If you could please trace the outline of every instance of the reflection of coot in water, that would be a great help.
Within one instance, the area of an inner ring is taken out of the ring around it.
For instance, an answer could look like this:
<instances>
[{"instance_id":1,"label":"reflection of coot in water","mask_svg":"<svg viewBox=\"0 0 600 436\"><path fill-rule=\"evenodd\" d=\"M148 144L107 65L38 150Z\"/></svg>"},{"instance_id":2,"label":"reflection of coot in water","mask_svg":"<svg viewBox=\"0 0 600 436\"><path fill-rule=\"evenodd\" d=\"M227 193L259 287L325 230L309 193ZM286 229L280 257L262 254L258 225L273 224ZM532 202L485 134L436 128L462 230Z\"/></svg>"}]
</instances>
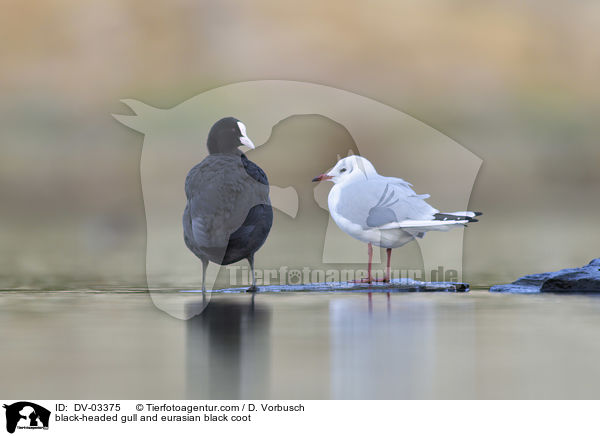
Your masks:
<instances>
[{"instance_id":1,"label":"reflection of coot in water","mask_svg":"<svg viewBox=\"0 0 600 436\"><path fill-rule=\"evenodd\" d=\"M191 399L222 399L263 398L267 396L268 390L269 359L270 349L269 343L270 313L268 307L238 295L236 299L222 296L214 296L203 312L187 322L187 396Z\"/></svg>"},{"instance_id":2,"label":"reflection of coot in water","mask_svg":"<svg viewBox=\"0 0 600 436\"><path fill-rule=\"evenodd\" d=\"M214 124L208 135L207 146L210 154L203 161L192 168L186 177L185 188L187 202L183 217L184 239L187 246L202 261L203 269L202 288L204 292L206 270L209 261L223 265L227 265L247 258L252 270L253 282L249 291L257 291L254 280L254 253L264 244L272 224L273 216L269 198L268 180L262 169L248 159L238 148L243 145L255 147L247 136L245 125L235 118L229 117L220 120Z\"/></svg>"}]
</instances>

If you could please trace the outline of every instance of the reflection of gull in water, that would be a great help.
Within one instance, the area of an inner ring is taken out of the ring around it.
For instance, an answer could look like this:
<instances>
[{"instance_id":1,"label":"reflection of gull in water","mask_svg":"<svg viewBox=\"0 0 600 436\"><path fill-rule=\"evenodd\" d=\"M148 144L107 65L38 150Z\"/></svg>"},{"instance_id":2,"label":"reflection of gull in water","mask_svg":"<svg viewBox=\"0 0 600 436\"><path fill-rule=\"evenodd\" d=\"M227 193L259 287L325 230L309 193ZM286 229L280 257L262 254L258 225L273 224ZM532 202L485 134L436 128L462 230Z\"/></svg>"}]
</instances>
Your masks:
<instances>
[{"instance_id":1,"label":"reflection of gull in water","mask_svg":"<svg viewBox=\"0 0 600 436\"><path fill-rule=\"evenodd\" d=\"M375 298L374 305L365 310L364 300L337 299L332 301L329 306L331 369L331 399L404 399L417 397L431 391L435 358L435 315L433 304L410 301L398 301L392 311L390 299Z\"/></svg>"},{"instance_id":2,"label":"reflection of gull in water","mask_svg":"<svg viewBox=\"0 0 600 436\"><path fill-rule=\"evenodd\" d=\"M331 180L335 184L328 196L329 210L335 222L343 231L357 239L367 243L369 258L367 283L374 281L371 275L372 244L387 248L387 267L384 282L390 282L390 269L391 249L399 247L417 238L421 238L429 231L444 231L478 221L474 217L482 213L466 211L462 212L441 213L424 201L429 195L419 195L414 192L410 183L398 178L380 176L368 159L358 156L349 156L339 161L328 173L317 176L312 181Z\"/></svg>"},{"instance_id":3,"label":"reflection of gull in water","mask_svg":"<svg viewBox=\"0 0 600 436\"><path fill-rule=\"evenodd\" d=\"M390 300L374 294L372 308L367 308L362 298L335 298L329 302L329 328L331 399L409 399L474 398L481 394L478 390L476 340L476 314L474 301L453 301L454 309L448 310L446 303L440 304L439 299L430 299L421 295L413 297L397 295Z\"/></svg>"}]
</instances>

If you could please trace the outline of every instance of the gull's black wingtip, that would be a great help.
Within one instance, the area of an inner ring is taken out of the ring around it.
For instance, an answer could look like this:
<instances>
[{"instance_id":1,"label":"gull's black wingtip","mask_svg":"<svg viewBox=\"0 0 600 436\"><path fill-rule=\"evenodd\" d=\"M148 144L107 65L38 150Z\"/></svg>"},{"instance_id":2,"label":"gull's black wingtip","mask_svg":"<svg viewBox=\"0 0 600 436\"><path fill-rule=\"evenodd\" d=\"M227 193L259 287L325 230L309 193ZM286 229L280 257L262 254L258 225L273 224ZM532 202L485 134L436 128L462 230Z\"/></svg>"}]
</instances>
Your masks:
<instances>
[{"instance_id":1,"label":"gull's black wingtip","mask_svg":"<svg viewBox=\"0 0 600 436\"><path fill-rule=\"evenodd\" d=\"M480 216L484 214L481 212L474 212L475 216Z\"/></svg>"}]
</instances>

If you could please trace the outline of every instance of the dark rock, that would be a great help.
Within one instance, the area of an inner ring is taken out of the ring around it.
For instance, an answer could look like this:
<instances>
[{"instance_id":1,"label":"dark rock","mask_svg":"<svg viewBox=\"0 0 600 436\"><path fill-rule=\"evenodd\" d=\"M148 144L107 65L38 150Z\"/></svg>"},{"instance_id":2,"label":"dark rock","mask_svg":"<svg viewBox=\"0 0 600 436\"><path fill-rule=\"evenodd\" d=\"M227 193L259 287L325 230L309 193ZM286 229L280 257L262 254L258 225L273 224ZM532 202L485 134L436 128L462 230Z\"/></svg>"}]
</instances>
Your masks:
<instances>
[{"instance_id":1,"label":"dark rock","mask_svg":"<svg viewBox=\"0 0 600 436\"><path fill-rule=\"evenodd\" d=\"M588 265L578 268L571 268L553 272L534 274L522 277L511 284L499 285L490 288L490 292L527 293L537 293L541 292L556 293L600 293L600 258L592 260Z\"/></svg>"},{"instance_id":2,"label":"dark rock","mask_svg":"<svg viewBox=\"0 0 600 436\"><path fill-rule=\"evenodd\" d=\"M600 268L600 258L595 258L597 259L593 259L587 266L596 266Z\"/></svg>"},{"instance_id":3,"label":"dark rock","mask_svg":"<svg viewBox=\"0 0 600 436\"><path fill-rule=\"evenodd\" d=\"M569 272L550 278L543 283L539 292L600 292L600 270L598 269L590 271L586 270L592 268L587 268L580 271Z\"/></svg>"}]
</instances>

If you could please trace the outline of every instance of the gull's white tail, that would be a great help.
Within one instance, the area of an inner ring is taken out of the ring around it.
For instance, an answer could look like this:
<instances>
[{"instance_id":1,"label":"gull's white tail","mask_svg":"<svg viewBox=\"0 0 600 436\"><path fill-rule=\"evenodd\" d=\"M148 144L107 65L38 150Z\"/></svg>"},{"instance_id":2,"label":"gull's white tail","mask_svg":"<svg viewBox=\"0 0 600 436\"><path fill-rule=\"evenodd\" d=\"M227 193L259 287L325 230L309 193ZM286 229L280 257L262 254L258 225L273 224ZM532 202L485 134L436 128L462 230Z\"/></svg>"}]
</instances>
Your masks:
<instances>
[{"instance_id":1,"label":"gull's white tail","mask_svg":"<svg viewBox=\"0 0 600 436\"><path fill-rule=\"evenodd\" d=\"M386 224L377 228L381 230L396 229L403 229L411 233L418 233L430 231L447 231L455 227L464 226L470 223L479 221L475 217L482 215L482 212L460 211L459 212L437 213L433 216L433 219L421 220L405 220ZM422 237L422 235L418 235L417 236Z\"/></svg>"}]
</instances>

